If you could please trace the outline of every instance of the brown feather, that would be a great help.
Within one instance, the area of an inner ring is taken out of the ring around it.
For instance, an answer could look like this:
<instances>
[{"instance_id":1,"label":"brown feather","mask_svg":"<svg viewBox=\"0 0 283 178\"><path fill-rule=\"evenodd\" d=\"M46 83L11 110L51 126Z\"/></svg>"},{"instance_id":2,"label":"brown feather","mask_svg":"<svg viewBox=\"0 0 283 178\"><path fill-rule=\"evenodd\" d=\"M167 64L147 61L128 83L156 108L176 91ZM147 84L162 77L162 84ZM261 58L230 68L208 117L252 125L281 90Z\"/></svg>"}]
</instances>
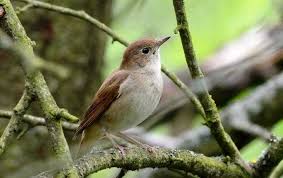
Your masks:
<instances>
[{"instance_id":1,"label":"brown feather","mask_svg":"<svg viewBox=\"0 0 283 178\"><path fill-rule=\"evenodd\" d=\"M118 70L120 71L113 72L111 76L107 79L104 82L96 94L94 98L93 102L89 107L84 116L84 118L77 129L75 135L76 136L81 133L88 127L90 126L102 116L108 109L115 100L120 96L119 92L120 86L127 78L129 74L127 71L123 70Z\"/></svg>"},{"instance_id":2,"label":"brown feather","mask_svg":"<svg viewBox=\"0 0 283 178\"><path fill-rule=\"evenodd\" d=\"M126 69L138 67L142 67L145 66L148 61L146 55L140 52L142 48L146 47L150 48L154 48L158 41L152 38L149 38L140 40L134 42L128 46L124 53L122 62L120 68L121 69Z\"/></svg>"}]
</instances>

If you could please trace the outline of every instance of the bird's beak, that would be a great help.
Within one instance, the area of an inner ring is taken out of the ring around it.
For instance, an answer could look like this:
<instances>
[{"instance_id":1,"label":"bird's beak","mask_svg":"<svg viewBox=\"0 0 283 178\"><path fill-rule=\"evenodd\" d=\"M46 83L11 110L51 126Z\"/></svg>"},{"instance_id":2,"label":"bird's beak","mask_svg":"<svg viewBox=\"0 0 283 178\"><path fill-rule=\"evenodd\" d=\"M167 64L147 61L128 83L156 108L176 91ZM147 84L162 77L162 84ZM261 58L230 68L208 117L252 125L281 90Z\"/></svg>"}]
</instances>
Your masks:
<instances>
[{"instance_id":1,"label":"bird's beak","mask_svg":"<svg viewBox=\"0 0 283 178\"><path fill-rule=\"evenodd\" d=\"M170 36L168 36L159 40L158 41L156 46L159 48L159 47L169 39L170 39Z\"/></svg>"}]
</instances>

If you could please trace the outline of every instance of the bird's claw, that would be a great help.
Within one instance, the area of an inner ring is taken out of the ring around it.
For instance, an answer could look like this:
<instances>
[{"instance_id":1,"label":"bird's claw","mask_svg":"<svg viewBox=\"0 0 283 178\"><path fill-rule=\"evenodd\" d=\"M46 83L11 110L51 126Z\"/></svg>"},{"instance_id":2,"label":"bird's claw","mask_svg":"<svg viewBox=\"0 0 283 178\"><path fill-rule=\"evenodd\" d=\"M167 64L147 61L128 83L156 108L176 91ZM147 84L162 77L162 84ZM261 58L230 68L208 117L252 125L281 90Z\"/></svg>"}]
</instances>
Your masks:
<instances>
[{"instance_id":1,"label":"bird's claw","mask_svg":"<svg viewBox=\"0 0 283 178\"><path fill-rule=\"evenodd\" d=\"M126 156L125 149L123 146L119 145L115 145L115 148L119 150L123 158Z\"/></svg>"}]
</instances>

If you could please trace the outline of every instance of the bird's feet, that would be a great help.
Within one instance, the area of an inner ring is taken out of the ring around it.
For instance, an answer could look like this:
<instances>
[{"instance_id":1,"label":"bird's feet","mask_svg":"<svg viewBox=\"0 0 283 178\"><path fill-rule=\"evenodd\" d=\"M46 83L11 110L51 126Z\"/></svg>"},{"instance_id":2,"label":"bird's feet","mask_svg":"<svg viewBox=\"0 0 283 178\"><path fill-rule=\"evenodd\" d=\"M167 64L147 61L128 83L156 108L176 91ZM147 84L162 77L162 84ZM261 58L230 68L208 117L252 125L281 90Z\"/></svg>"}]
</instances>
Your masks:
<instances>
[{"instance_id":1,"label":"bird's feet","mask_svg":"<svg viewBox=\"0 0 283 178\"><path fill-rule=\"evenodd\" d=\"M127 135L123 133L119 132L118 135L119 137L137 146L139 146L148 151L152 153L154 153L156 150L156 148L147 144L143 143L142 143L139 141L135 139L134 138Z\"/></svg>"},{"instance_id":2,"label":"bird's feet","mask_svg":"<svg viewBox=\"0 0 283 178\"><path fill-rule=\"evenodd\" d=\"M113 147L119 150L123 157L125 157L126 153L125 155L125 148L117 143L115 140L113 135L107 132L105 132L106 139L107 137L111 143L112 143Z\"/></svg>"},{"instance_id":3,"label":"bird's feet","mask_svg":"<svg viewBox=\"0 0 283 178\"><path fill-rule=\"evenodd\" d=\"M115 148L119 150L123 158L126 156L125 149L125 147L118 144L114 146Z\"/></svg>"}]
</instances>

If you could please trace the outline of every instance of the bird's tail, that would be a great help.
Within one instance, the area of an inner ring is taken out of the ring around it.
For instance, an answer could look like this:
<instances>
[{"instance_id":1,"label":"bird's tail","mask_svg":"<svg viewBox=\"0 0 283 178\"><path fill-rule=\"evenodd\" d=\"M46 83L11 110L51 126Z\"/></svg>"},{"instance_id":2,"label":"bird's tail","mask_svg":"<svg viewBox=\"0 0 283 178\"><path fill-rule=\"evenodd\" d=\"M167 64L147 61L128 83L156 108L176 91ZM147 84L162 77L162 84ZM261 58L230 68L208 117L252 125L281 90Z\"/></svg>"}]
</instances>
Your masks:
<instances>
[{"instance_id":1,"label":"bird's tail","mask_svg":"<svg viewBox=\"0 0 283 178\"><path fill-rule=\"evenodd\" d=\"M103 136L101 128L102 127L97 124L90 127L83 131L81 138L77 155L77 157L80 157L91 151L91 149L94 145L97 140L98 140Z\"/></svg>"}]
</instances>

